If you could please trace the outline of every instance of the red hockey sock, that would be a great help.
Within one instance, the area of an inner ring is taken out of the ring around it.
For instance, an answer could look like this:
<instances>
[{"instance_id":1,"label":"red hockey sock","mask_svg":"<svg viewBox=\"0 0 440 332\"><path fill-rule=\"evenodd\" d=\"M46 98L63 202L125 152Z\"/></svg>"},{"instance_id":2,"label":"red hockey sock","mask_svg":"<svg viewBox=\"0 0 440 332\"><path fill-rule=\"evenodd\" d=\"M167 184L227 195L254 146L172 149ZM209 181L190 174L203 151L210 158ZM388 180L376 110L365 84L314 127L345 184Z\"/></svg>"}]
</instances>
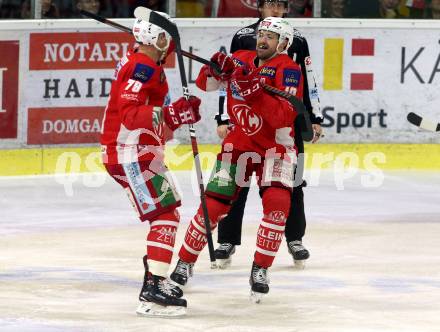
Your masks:
<instances>
[{"instance_id":1,"label":"red hockey sock","mask_svg":"<svg viewBox=\"0 0 440 332\"><path fill-rule=\"evenodd\" d=\"M205 246L207 242L206 232L202 208L201 205L196 214L190 223L187 229L182 247L179 252L179 258L188 263L193 263L197 261L198 256ZM219 220L226 214L230 207L230 206L220 202L213 198L207 196L206 201L211 228L211 230L214 230Z\"/></svg>"},{"instance_id":2,"label":"red hockey sock","mask_svg":"<svg viewBox=\"0 0 440 332\"><path fill-rule=\"evenodd\" d=\"M257 235L257 246L254 258L255 263L260 266L266 268L271 266L281 243L283 236L287 217L290 210L291 199L289 191L283 188L271 187L264 191L263 198L262 197L264 215L259 227Z\"/></svg>"},{"instance_id":3,"label":"red hockey sock","mask_svg":"<svg viewBox=\"0 0 440 332\"><path fill-rule=\"evenodd\" d=\"M152 274L166 277L173 253L176 233L180 218L177 210L164 213L150 221L150 230L146 237L149 270Z\"/></svg>"}]
</instances>

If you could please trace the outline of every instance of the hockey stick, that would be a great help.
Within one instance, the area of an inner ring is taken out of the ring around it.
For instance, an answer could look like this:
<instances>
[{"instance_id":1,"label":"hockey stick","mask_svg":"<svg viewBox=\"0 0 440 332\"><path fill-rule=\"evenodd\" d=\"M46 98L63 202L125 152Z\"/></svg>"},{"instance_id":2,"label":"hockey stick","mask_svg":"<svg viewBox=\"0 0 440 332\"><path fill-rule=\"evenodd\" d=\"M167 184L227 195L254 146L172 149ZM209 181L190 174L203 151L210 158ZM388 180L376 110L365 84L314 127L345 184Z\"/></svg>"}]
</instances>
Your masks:
<instances>
[{"instance_id":1,"label":"hockey stick","mask_svg":"<svg viewBox=\"0 0 440 332\"><path fill-rule=\"evenodd\" d=\"M411 112L407 114L407 120L412 124L420 128L433 132L440 132L440 123L436 123L433 121L425 119L415 113Z\"/></svg>"},{"instance_id":2,"label":"hockey stick","mask_svg":"<svg viewBox=\"0 0 440 332\"><path fill-rule=\"evenodd\" d=\"M144 7L137 7L134 12L135 17L151 23L160 27L169 33L175 45L175 51L177 57L183 92L184 97L188 100L190 98L184 65L179 32L176 25L161 15L151 10ZM195 164L200 193L201 204L203 212L209 253L211 264L211 268L216 268L216 266L211 228L205 196L204 186L197 141L196 134L194 126L190 123L189 127L191 142Z\"/></svg>"},{"instance_id":3,"label":"hockey stick","mask_svg":"<svg viewBox=\"0 0 440 332\"><path fill-rule=\"evenodd\" d=\"M132 29L108 19L103 17L84 10L80 10L80 13L84 16L91 18L104 24L106 24L126 33L132 34ZM182 50L181 51L182 55L193 60L206 65L211 66L211 67L219 72L221 72L220 68L215 64L208 60L200 57L189 52Z\"/></svg>"},{"instance_id":4,"label":"hockey stick","mask_svg":"<svg viewBox=\"0 0 440 332\"><path fill-rule=\"evenodd\" d=\"M306 127L304 131L301 132L301 135L304 141L310 142L314 136L313 128L311 122L309 114L306 111L305 106L301 100L294 96L286 92L271 86L263 84L263 88L268 91L273 93L288 100L291 105L295 108L298 114L302 114L304 118Z\"/></svg>"},{"instance_id":5,"label":"hockey stick","mask_svg":"<svg viewBox=\"0 0 440 332\"><path fill-rule=\"evenodd\" d=\"M304 115L306 126L305 131L302 131L303 140L308 142L313 139L313 131L309 115L307 113L303 102L294 96L268 85L263 84L263 88L273 93L286 99L294 106L298 113ZM106 24L126 33L132 34L132 29L100 16L87 11L81 10L80 13L85 16L96 20L102 23ZM181 54L186 57L203 64L210 66L215 70L220 73L221 71L217 64L186 51L180 49ZM161 21L165 21L166 27L173 25L175 34L177 32L180 43L180 37L176 26L155 12L145 8L147 10L155 14L152 16L159 16ZM161 26L163 28L169 32L168 30ZM139 18L143 19L145 18L141 17Z\"/></svg>"}]
</instances>

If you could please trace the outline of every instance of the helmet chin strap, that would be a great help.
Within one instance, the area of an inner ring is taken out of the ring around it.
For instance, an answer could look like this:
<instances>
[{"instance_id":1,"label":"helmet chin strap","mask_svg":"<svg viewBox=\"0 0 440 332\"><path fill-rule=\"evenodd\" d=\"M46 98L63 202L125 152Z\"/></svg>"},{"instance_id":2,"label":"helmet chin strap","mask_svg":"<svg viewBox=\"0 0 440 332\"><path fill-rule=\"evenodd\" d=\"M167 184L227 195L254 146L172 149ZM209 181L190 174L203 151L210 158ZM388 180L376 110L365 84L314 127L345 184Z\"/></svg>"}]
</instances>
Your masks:
<instances>
[{"instance_id":1,"label":"helmet chin strap","mask_svg":"<svg viewBox=\"0 0 440 332\"><path fill-rule=\"evenodd\" d=\"M171 40L167 39L167 44L163 47L161 48L157 46L157 41L154 45L155 48L162 53L160 59L161 62L165 57L168 49L170 45L170 41Z\"/></svg>"},{"instance_id":2,"label":"helmet chin strap","mask_svg":"<svg viewBox=\"0 0 440 332\"><path fill-rule=\"evenodd\" d=\"M285 48L281 51L279 51L279 49L281 45L285 40L281 41L279 41L276 49L276 54L283 54L285 52L286 48Z\"/></svg>"}]
</instances>

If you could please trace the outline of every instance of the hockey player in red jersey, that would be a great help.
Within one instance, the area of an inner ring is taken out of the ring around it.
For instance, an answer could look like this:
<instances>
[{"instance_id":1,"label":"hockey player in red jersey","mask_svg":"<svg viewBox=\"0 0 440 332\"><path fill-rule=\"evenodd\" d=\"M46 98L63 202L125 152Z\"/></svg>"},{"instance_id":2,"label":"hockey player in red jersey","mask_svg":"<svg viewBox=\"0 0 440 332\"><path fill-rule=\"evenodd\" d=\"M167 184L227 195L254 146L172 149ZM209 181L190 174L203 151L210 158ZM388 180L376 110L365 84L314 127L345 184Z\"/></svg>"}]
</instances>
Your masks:
<instances>
[{"instance_id":1,"label":"hockey player in red jersey","mask_svg":"<svg viewBox=\"0 0 440 332\"><path fill-rule=\"evenodd\" d=\"M206 202L212 229L226 213L241 188L249 185L252 172L256 173L262 201L264 214L258 230L256 249L252 266L250 280L252 298L258 302L263 294L269 291L267 269L271 266L282 240L286 219L290 209L290 197L293 186L293 168L296 161L296 150L294 141L293 124L297 113L285 99L269 93L261 85L266 84L288 92L302 99L302 80L300 67L285 53L293 39L292 28L287 21L281 18L268 17L259 24L256 51L237 50L230 58L219 51L210 59L222 69L221 73L216 72L207 66L203 66L196 81L197 86L203 90L208 91L217 89L223 84L227 85L228 111L233 127L222 143L222 149L206 189ZM200 206L187 230L182 247L179 252L179 260L171 277L173 281L184 286L192 274L193 266L207 241L202 211Z\"/></svg>"},{"instance_id":2,"label":"hockey player in red jersey","mask_svg":"<svg viewBox=\"0 0 440 332\"><path fill-rule=\"evenodd\" d=\"M139 296L141 303L137 310L138 314L150 316L179 316L185 314L186 300L181 298L183 294L181 290L166 279L172 256L179 218L177 208L181 202L167 168L164 163L163 155L165 139L164 134L166 130L174 130L183 124L194 124L200 119L199 111L200 99L191 95L188 101L183 97L169 105L168 86L164 70L161 64L169 48L171 38L164 30L148 22L136 19L133 28L133 35L140 46L127 54L119 61L115 73L110 96L104 117L101 141L103 152L103 162L108 172L126 191L141 220L150 222L150 229L146 238L147 253L144 257L145 274L143 286Z\"/></svg>"}]
</instances>

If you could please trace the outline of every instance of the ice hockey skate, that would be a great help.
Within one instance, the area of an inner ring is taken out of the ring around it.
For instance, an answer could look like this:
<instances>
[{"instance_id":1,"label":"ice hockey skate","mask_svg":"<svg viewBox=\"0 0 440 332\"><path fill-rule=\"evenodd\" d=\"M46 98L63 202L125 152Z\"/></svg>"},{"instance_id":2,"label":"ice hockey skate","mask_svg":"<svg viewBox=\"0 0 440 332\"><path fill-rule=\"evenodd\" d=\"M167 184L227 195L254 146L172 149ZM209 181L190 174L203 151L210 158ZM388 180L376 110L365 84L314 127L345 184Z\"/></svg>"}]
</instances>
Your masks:
<instances>
[{"instance_id":1,"label":"ice hockey skate","mask_svg":"<svg viewBox=\"0 0 440 332\"><path fill-rule=\"evenodd\" d=\"M287 243L288 250L289 252L292 256L294 263L294 267L297 269L304 269L305 267L305 262L310 256L309 251L303 246L302 241L298 240L296 240Z\"/></svg>"},{"instance_id":2,"label":"ice hockey skate","mask_svg":"<svg viewBox=\"0 0 440 332\"><path fill-rule=\"evenodd\" d=\"M170 279L178 285L183 286L187 284L189 278L193 276L193 268L194 264L192 263L187 263L179 259L176 266L174 270L170 276Z\"/></svg>"},{"instance_id":3,"label":"ice hockey skate","mask_svg":"<svg viewBox=\"0 0 440 332\"><path fill-rule=\"evenodd\" d=\"M268 272L267 268L260 267L254 262L252 266L251 273L249 281L251 287L250 298L251 302L256 303L260 303L262 299L269 291L269 281Z\"/></svg>"},{"instance_id":4,"label":"ice hockey skate","mask_svg":"<svg viewBox=\"0 0 440 332\"><path fill-rule=\"evenodd\" d=\"M141 298L143 291L144 293L147 289L148 284L149 280L149 276L151 276L151 274L149 274L148 263L147 256L146 254L143 258L143 262L145 271L144 276L143 285L139 295L139 300L142 301L144 300ZM162 283L168 283L167 287L175 297L180 298L183 296L183 292L178 286L171 283L168 279L164 279Z\"/></svg>"},{"instance_id":5,"label":"ice hockey skate","mask_svg":"<svg viewBox=\"0 0 440 332\"><path fill-rule=\"evenodd\" d=\"M161 317L177 317L184 316L186 312L187 303L185 299L180 298L175 295L176 291L176 286L170 283L166 278L149 274L147 281L144 285L139 296L141 302L136 311L137 314L142 316Z\"/></svg>"},{"instance_id":6,"label":"ice hockey skate","mask_svg":"<svg viewBox=\"0 0 440 332\"><path fill-rule=\"evenodd\" d=\"M235 245L228 243L222 243L214 252L215 257L216 259L217 267L220 269L227 269L231 264L232 260L231 256L235 253Z\"/></svg>"}]
</instances>

